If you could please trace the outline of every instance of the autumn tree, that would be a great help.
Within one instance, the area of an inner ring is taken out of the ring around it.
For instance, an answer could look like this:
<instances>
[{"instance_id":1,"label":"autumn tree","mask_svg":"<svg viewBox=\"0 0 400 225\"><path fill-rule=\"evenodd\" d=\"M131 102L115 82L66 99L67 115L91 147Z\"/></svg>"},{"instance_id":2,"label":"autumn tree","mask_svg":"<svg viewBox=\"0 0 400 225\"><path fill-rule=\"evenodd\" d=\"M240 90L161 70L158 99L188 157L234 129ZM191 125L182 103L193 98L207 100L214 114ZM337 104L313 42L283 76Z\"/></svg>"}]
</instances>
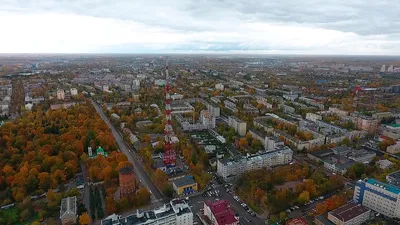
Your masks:
<instances>
[{"instance_id":1,"label":"autumn tree","mask_svg":"<svg viewBox=\"0 0 400 225\"><path fill-rule=\"evenodd\" d=\"M79 216L79 221L80 225L88 225L91 221L91 219L89 215L85 212L83 213Z\"/></svg>"}]
</instances>

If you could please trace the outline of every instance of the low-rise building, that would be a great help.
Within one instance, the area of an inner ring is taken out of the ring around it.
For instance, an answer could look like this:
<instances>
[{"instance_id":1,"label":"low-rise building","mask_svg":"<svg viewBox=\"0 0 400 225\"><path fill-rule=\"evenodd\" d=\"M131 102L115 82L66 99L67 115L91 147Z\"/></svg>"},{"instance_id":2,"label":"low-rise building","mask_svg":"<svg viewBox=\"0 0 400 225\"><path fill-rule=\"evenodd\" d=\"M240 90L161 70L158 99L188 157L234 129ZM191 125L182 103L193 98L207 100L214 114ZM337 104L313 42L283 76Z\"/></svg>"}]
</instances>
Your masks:
<instances>
[{"instance_id":1,"label":"low-rise building","mask_svg":"<svg viewBox=\"0 0 400 225\"><path fill-rule=\"evenodd\" d=\"M389 184L394 185L398 187L400 187L400 171L396 171L392 173L387 175L386 178L386 180Z\"/></svg>"},{"instance_id":2,"label":"low-rise building","mask_svg":"<svg viewBox=\"0 0 400 225\"><path fill-rule=\"evenodd\" d=\"M64 225L73 224L77 223L77 216L78 218L77 211L77 200L76 196L71 197L65 198L61 200L60 212L60 216L61 224Z\"/></svg>"},{"instance_id":3,"label":"low-rise building","mask_svg":"<svg viewBox=\"0 0 400 225\"><path fill-rule=\"evenodd\" d=\"M398 142L395 144L387 147L386 151L391 154L396 154L400 153L400 142Z\"/></svg>"},{"instance_id":4,"label":"low-rise building","mask_svg":"<svg viewBox=\"0 0 400 225\"><path fill-rule=\"evenodd\" d=\"M351 202L332 211L328 213L328 217L327 217L333 224L338 225L360 225L364 223L370 219L371 211L371 210L357 203L353 202Z\"/></svg>"},{"instance_id":5,"label":"low-rise building","mask_svg":"<svg viewBox=\"0 0 400 225\"><path fill-rule=\"evenodd\" d=\"M209 201L204 202L204 207L203 205L204 212L204 216L206 216L210 222L211 225L239 225L239 219L238 215L236 215L230 207L228 201L224 200L218 200L213 202Z\"/></svg>"},{"instance_id":6,"label":"low-rise building","mask_svg":"<svg viewBox=\"0 0 400 225\"><path fill-rule=\"evenodd\" d=\"M384 160L380 160L376 162L376 163L380 169L387 169L392 167L393 165L394 164L390 161L386 159L382 159Z\"/></svg>"},{"instance_id":7,"label":"low-rise building","mask_svg":"<svg viewBox=\"0 0 400 225\"><path fill-rule=\"evenodd\" d=\"M198 190L198 186L196 182L194 180L192 176L185 176L183 177L182 177L172 180L173 188L178 195L186 195L191 194L197 191Z\"/></svg>"},{"instance_id":8,"label":"low-rise building","mask_svg":"<svg viewBox=\"0 0 400 225\"><path fill-rule=\"evenodd\" d=\"M309 225L309 223L302 218L296 218L286 221L286 225Z\"/></svg>"},{"instance_id":9,"label":"low-rise building","mask_svg":"<svg viewBox=\"0 0 400 225\"><path fill-rule=\"evenodd\" d=\"M101 221L101 225L164 225L184 225L193 224L193 214L188 204L183 200L179 199L175 199L166 204L161 207L153 210L145 211L138 209L136 214L130 215L123 217L119 215L113 214L107 217Z\"/></svg>"}]
</instances>

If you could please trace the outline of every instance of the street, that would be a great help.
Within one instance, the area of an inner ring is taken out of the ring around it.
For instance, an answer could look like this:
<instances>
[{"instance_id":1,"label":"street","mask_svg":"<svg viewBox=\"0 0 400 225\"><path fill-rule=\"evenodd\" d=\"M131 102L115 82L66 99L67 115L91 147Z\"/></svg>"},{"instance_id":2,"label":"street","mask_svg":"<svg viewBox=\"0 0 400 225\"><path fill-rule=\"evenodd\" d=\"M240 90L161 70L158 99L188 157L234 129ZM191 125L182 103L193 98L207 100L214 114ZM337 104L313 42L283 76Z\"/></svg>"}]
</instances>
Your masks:
<instances>
[{"instance_id":1,"label":"street","mask_svg":"<svg viewBox=\"0 0 400 225\"><path fill-rule=\"evenodd\" d=\"M155 207L163 204L164 198L160 192L152 182L150 178L145 171L142 165L133 151L126 143L122 137L104 113L100 105L95 102L91 100L92 104L100 116L103 120L108 126L111 130L117 144L119 148L119 150L127 156L129 161L133 164L134 168L134 172L137 179L141 181L141 185L145 187L151 192L152 202Z\"/></svg>"}]
</instances>

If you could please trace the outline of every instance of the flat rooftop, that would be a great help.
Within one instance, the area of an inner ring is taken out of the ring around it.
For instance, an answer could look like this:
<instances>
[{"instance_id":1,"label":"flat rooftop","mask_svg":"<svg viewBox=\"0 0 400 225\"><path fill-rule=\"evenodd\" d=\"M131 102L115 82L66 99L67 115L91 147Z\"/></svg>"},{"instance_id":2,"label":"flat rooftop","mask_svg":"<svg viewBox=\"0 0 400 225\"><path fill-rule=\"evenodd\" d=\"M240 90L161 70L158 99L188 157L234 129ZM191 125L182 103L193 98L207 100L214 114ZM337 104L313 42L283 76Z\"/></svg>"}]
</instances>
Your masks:
<instances>
[{"instance_id":1,"label":"flat rooftop","mask_svg":"<svg viewBox=\"0 0 400 225\"><path fill-rule=\"evenodd\" d=\"M393 185L392 185L378 181L372 178L370 178L367 180L367 184L368 183L372 185L383 187L385 189L395 194L399 194L400 192L400 188Z\"/></svg>"},{"instance_id":2,"label":"flat rooftop","mask_svg":"<svg viewBox=\"0 0 400 225\"><path fill-rule=\"evenodd\" d=\"M347 204L337 209L330 212L330 214L344 222L346 222L370 210L361 205L354 202L351 203Z\"/></svg>"}]
</instances>

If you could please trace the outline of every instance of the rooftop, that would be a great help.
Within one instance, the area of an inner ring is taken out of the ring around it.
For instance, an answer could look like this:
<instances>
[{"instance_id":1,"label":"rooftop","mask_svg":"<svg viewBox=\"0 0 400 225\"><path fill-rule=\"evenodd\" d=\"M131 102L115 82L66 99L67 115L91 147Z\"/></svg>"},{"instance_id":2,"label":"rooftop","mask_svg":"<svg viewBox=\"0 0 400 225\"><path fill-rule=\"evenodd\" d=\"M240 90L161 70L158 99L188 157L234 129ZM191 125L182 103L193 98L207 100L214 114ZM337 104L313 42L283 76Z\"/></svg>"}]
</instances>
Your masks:
<instances>
[{"instance_id":1,"label":"rooftop","mask_svg":"<svg viewBox=\"0 0 400 225\"><path fill-rule=\"evenodd\" d=\"M205 203L210 209L212 213L216 219L218 224L231 224L237 221L238 221L238 219L230 208L230 207L229 203L225 200L219 200L217 201L212 202L210 201L206 201Z\"/></svg>"},{"instance_id":2,"label":"rooftop","mask_svg":"<svg viewBox=\"0 0 400 225\"><path fill-rule=\"evenodd\" d=\"M286 225L308 225L308 223L302 218L295 218L291 220L288 220L286 223Z\"/></svg>"},{"instance_id":3,"label":"rooftop","mask_svg":"<svg viewBox=\"0 0 400 225\"><path fill-rule=\"evenodd\" d=\"M71 215L76 215L77 211L77 203L76 205L77 200L76 196L71 197L65 198L61 200L60 213L60 218L63 218L64 216Z\"/></svg>"},{"instance_id":4,"label":"rooftop","mask_svg":"<svg viewBox=\"0 0 400 225\"><path fill-rule=\"evenodd\" d=\"M330 214L344 222L348 221L370 210L363 206L354 202L347 204L337 209L330 212L328 213Z\"/></svg>"},{"instance_id":5,"label":"rooftop","mask_svg":"<svg viewBox=\"0 0 400 225\"><path fill-rule=\"evenodd\" d=\"M191 185L197 183L193 180L195 179L191 176L184 176L184 177L176 179L172 181L175 185L175 186L180 187Z\"/></svg>"},{"instance_id":6,"label":"rooftop","mask_svg":"<svg viewBox=\"0 0 400 225\"><path fill-rule=\"evenodd\" d=\"M124 167L119 170L119 173L122 174L128 174L132 173L134 168L132 167L134 166L127 166L129 167Z\"/></svg>"},{"instance_id":7,"label":"rooftop","mask_svg":"<svg viewBox=\"0 0 400 225\"><path fill-rule=\"evenodd\" d=\"M152 210L148 211L138 210L136 214L129 215L125 217L120 216L115 214L109 216L101 221L101 225L131 225L148 224L152 224L156 221L162 218L168 217L176 214L181 215L179 214L191 213L190 209L187 203L183 200L177 200L175 199L159 208Z\"/></svg>"},{"instance_id":8,"label":"rooftop","mask_svg":"<svg viewBox=\"0 0 400 225\"><path fill-rule=\"evenodd\" d=\"M400 192L400 188L393 185L392 185L378 181L372 178L370 178L367 180L367 184L368 183L372 185L378 186L395 194L399 194Z\"/></svg>"}]
</instances>

